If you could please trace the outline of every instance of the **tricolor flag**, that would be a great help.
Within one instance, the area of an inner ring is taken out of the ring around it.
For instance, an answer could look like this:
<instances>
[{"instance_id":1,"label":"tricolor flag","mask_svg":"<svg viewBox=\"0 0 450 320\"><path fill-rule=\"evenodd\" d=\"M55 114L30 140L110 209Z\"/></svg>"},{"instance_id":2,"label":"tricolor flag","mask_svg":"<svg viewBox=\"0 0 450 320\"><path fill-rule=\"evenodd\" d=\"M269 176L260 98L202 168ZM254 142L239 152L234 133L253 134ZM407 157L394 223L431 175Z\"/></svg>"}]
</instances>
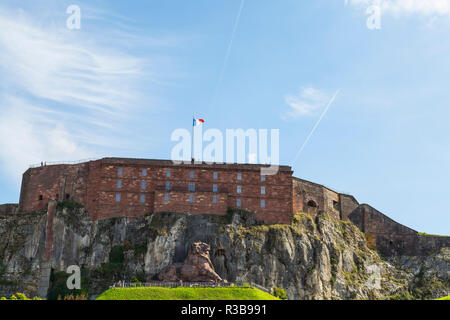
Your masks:
<instances>
[{"instance_id":1,"label":"tricolor flag","mask_svg":"<svg viewBox=\"0 0 450 320\"><path fill-rule=\"evenodd\" d=\"M193 122L193 126L197 126L205 122L203 119L195 119L194 117Z\"/></svg>"}]
</instances>

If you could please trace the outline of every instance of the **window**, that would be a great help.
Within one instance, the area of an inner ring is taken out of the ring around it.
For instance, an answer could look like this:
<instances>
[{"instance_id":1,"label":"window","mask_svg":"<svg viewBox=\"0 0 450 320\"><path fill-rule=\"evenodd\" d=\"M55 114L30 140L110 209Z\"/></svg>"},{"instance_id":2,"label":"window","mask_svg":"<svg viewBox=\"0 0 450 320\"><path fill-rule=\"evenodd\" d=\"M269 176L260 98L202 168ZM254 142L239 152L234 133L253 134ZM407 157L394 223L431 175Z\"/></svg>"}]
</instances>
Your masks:
<instances>
[{"instance_id":1,"label":"window","mask_svg":"<svg viewBox=\"0 0 450 320\"><path fill-rule=\"evenodd\" d=\"M260 202L260 204L261 208L265 208L266 207L266 203L264 199L263 198Z\"/></svg>"},{"instance_id":2,"label":"window","mask_svg":"<svg viewBox=\"0 0 450 320\"><path fill-rule=\"evenodd\" d=\"M261 194L264 195L266 194L266 188L267 187L263 186L261 188Z\"/></svg>"},{"instance_id":3,"label":"window","mask_svg":"<svg viewBox=\"0 0 450 320\"><path fill-rule=\"evenodd\" d=\"M191 179L195 178L195 171L191 170L193 171L190 171L190 177Z\"/></svg>"},{"instance_id":4,"label":"window","mask_svg":"<svg viewBox=\"0 0 450 320\"><path fill-rule=\"evenodd\" d=\"M318 206L316 202L312 200L311 200L307 202L307 206L315 208L319 207Z\"/></svg>"},{"instance_id":5,"label":"window","mask_svg":"<svg viewBox=\"0 0 450 320\"><path fill-rule=\"evenodd\" d=\"M165 201L168 202L170 201L170 194L169 193L165 193L164 198Z\"/></svg>"},{"instance_id":6,"label":"window","mask_svg":"<svg viewBox=\"0 0 450 320\"><path fill-rule=\"evenodd\" d=\"M194 201L194 194L189 194L189 202L193 203Z\"/></svg>"},{"instance_id":7,"label":"window","mask_svg":"<svg viewBox=\"0 0 450 320\"><path fill-rule=\"evenodd\" d=\"M213 197L213 203L217 204L218 202L218 197L219 196L215 195Z\"/></svg>"},{"instance_id":8,"label":"window","mask_svg":"<svg viewBox=\"0 0 450 320\"><path fill-rule=\"evenodd\" d=\"M122 180L117 180L117 185L116 185L118 189L122 188Z\"/></svg>"},{"instance_id":9,"label":"window","mask_svg":"<svg viewBox=\"0 0 450 320\"><path fill-rule=\"evenodd\" d=\"M339 210L339 202L338 201L334 201L333 199L333 207L335 210Z\"/></svg>"},{"instance_id":10,"label":"window","mask_svg":"<svg viewBox=\"0 0 450 320\"><path fill-rule=\"evenodd\" d=\"M142 181L141 184L141 189L144 190L146 189L146 181Z\"/></svg>"},{"instance_id":11,"label":"window","mask_svg":"<svg viewBox=\"0 0 450 320\"><path fill-rule=\"evenodd\" d=\"M239 173L237 175L237 180L242 180L242 175L243 174Z\"/></svg>"},{"instance_id":12,"label":"window","mask_svg":"<svg viewBox=\"0 0 450 320\"><path fill-rule=\"evenodd\" d=\"M169 177L167 178L171 177L171 171L172 170L168 169L166 171L166 177Z\"/></svg>"},{"instance_id":13,"label":"window","mask_svg":"<svg viewBox=\"0 0 450 320\"><path fill-rule=\"evenodd\" d=\"M170 182L166 182L165 185L165 189L166 191L170 191L171 189L171 183Z\"/></svg>"},{"instance_id":14,"label":"window","mask_svg":"<svg viewBox=\"0 0 450 320\"><path fill-rule=\"evenodd\" d=\"M213 184L213 192L216 192L214 193L218 192L218 185L217 184Z\"/></svg>"},{"instance_id":15,"label":"window","mask_svg":"<svg viewBox=\"0 0 450 320\"><path fill-rule=\"evenodd\" d=\"M242 193L242 186L238 185L237 188L237 192L238 194Z\"/></svg>"},{"instance_id":16,"label":"window","mask_svg":"<svg viewBox=\"0 0 450 320\"><path fill-rule=\"evenodd\" d=\"M188 186L188 191L193 192L195 191L195 183L191 182L190 182Z\"/></svg>"},{"instance_id":17,"label":"window","mask_svg":"<svg viewBox=\"0 0 450 320\"><path fill-rule=\"evenodd\" d=\"M142 169L142 176L147 176L147 169Z\"/></svg>"},{"instance_id":18,"label":"window","mask_svg":"<svg viewBox=\"0 0 450 320\"><path fill-rule=\"evenodd\" d=\"M218 179L218 172L213 172L213 179Z\"/></svg>"},{"instance_id":19,"label":"window","mask_svg":"<svg viewBox=\"0 0 450 320\"><path fill-rule=\"evenodd\" d=\"M141 203L145 203L146 199L146 196L143 194L141 194L140 197L140 201Z\"/></svg>"},{"instance_id":20,"label":"window","mask_svg":"<svg viewBox=\"0 0 450 320\"><path fill-rule=\"evenodd\" d=\"M66 200L69 200L70 198L70 194L66 194L65 197Z\"/></svg>"},{"instance_id":21,"label":"window","mask_svg":"<svg viewBox=\"0 0 450 320\"><path fill-rule=\"evenodd\" d=\"M43 199L43 195L39 195L39 200L42 201Z\"/></svg>"},{"instance_id":22,"label":"window","mask_svg":"<svg viewBox=\"0 0 450 320\"><path fill-rule=\"evenodd\" d=\"M121 194L120 193L116 193L116 197L114 198L116 198L116 202L120 202L121 200Z\"/></svg>"},{"instance_id":23,"label":"window","mask_svg":"<svg viewBox=\"0 0 450 320\"><path fill-rule=\"evenodd\" d=\"M236 205L237 207L241 207L242 203L241 204L241 200L242 199L238 198L236 200Z\"/></svg>"},{"instance_id":24,"label":"window","mask_svg":"<svg viewBox=\"0 0 450 320\"><path fill-rule=\"evenodd\" d=\"M266 180L266 175L261 175L261 182L265 182Z\"/></svg>"},{"instance_id":25,"label":"window","mask_svg":"<svg viewBox=\"0 0 450 320\"><path fill-rule=\"evenodd\" d=\"M123 173L123 168L118 168L118 174L120 177Z\"/></svg>"}]
</instances>

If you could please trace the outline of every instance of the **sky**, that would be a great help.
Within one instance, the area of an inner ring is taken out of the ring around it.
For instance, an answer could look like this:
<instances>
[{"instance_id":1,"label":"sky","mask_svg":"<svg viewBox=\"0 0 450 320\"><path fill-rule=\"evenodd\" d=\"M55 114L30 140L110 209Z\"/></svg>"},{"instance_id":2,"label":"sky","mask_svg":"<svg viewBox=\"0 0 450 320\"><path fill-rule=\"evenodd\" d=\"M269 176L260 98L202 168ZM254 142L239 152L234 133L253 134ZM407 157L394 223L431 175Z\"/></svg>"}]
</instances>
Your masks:
<instances>
[{"instance_id":1,"label":"sky","mask_svg":"<svg viewBox=\"0 0 450 320\"><path fill-rule=\"evenodd\" d=\"M450 0L297 0L263 1L258 0L128 1L2 0L0 4L0 203L18 202L22 174L30 165L46 161L71 161L111 156L168 159L176 142L171 141L172 131L181 128L191 130L193 115L205 120L204 128L229 129L280 129L280 163L292 166L295 176L325 185L337 191L354 195L360 203L368 203L395 220L420 232L450 235L450 106ZM69 28L67 21L74 11L67 10L72 4L80 8L80 28Z\"/></svg>"}]
</instances>

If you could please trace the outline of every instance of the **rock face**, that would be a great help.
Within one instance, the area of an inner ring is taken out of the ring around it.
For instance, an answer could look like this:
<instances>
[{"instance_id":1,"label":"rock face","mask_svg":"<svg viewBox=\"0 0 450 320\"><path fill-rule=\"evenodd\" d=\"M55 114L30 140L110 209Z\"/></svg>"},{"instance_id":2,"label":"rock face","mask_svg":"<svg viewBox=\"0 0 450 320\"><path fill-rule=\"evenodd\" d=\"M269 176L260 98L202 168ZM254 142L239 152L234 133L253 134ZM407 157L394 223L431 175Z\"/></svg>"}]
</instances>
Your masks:
<instances>
[{"instance_id":1,"label":"rock face","mask_svg":"<svg viewBox=\"0 0 450 320\"><path fill-rule=\"evenodd\" d=\"M181 281L179 280L190 282L221 282L222 279L215 271L209 255L210 247L208 244L201 242L194 242L189 249L188 255L184 263L175 263L164 269L161 272L158 276L158 279L162 281Z\"/></svg>"},{"instance_id":2,"label":"rock face","mask_svg":"<svg viewBox=\"0 0 450 320\"><path fill-rule=\"evenodd\" d=\"M305 214L297 214L290 225L258 225L249 213L237 212L226 216L173 214L151 214L132 221L122 218L116 218L92 222L87 212L82 207L59 204L53 223L53 245L50 260L45 261L46 226L47 217L45 213L0 215L0 296L20 291L35 295L42 279L48 279L47 271L51 270L49 297L56 297L68 276L65 272L70 265L80 265L82 287L92 295L101 293L117 280L129 281L136 277L139 281L156 280L161 273L171 279L187 277L200 280L204 276L236 282L252 282L267 288L281 287L285 288L289 299L317 299L434 298L450 289L448 274L448 247L425 258L399 257L397 261L385 260L368 247L364 234L353 224L337 220L325 214L320 214L314 219ZM199 246L190 247L197 242L209 243L210 248ZM206 259L208 250L212 255Z\"/></svg>"}]
</instances>

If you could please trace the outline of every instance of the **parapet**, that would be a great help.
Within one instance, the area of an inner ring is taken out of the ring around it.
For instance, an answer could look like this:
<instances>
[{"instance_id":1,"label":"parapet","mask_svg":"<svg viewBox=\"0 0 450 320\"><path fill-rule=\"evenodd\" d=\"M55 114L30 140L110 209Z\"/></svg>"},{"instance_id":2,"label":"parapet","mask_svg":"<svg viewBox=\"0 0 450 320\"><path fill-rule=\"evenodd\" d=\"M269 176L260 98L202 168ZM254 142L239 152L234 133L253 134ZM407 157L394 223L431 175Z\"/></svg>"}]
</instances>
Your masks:
<instances>
[{"instance_id":1,"label":"parapet","mask_svg":"<svg viewBox=\"0 0 450 320\"><path fill-rule=\"evenodd\" d=\"M14 214L18 212L19 204L4 204L0 205L0 214L4 215L9 214Z\"/></svg>"}]
</instances>

